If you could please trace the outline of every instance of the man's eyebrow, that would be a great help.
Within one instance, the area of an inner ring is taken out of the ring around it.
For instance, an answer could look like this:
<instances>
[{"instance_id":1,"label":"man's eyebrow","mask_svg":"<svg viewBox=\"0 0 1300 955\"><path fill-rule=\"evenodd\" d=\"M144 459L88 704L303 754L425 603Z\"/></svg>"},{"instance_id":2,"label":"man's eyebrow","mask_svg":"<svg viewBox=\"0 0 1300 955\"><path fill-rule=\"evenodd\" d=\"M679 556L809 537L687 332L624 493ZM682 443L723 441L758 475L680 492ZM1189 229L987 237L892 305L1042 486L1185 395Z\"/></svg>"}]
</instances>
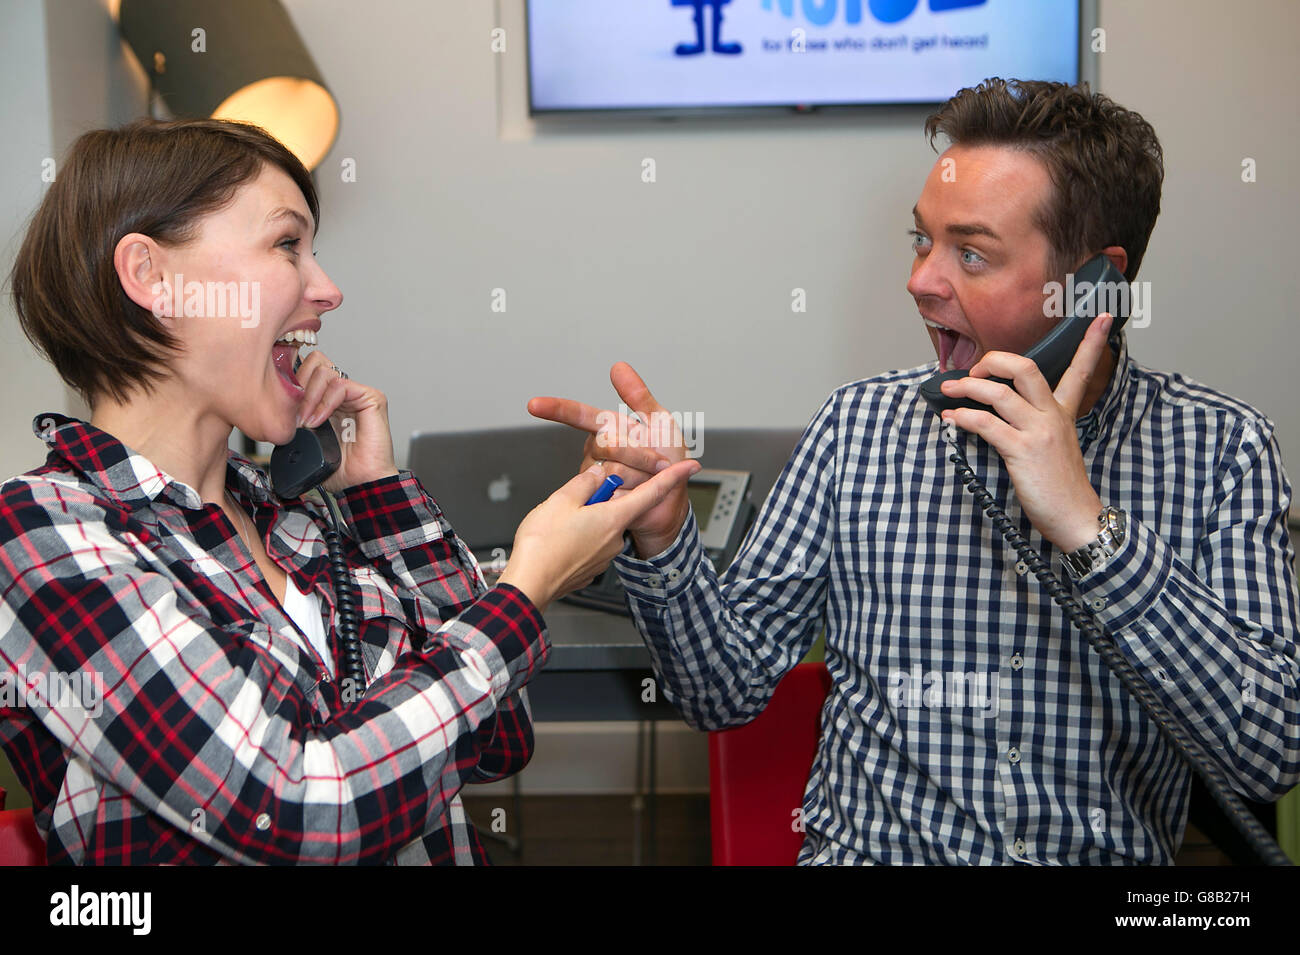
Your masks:
<instances>
[{"instance_id":1,"label":"man's eyebrow","mask_svg":"<svg viewBox=\"0 0 1300 955\"><path fill-rule=\"evenodd\" d=\"M945 228L946 233L966 236L977 235L984 235L1001 242L1001 236L989 227L981 223L948 224ZM920 223L921 219L918 209L915 205L912 211L915 219Z\"/></svg>"},{"instance_id":2,"label":"man's eyebrow","mask_svg":"<svg viewBox=\"0 0 1300 955\"><path fill-rule=\"evenodd\" d=\"M979 223L973 223L969 224L951 224L947 226L945 230L949 233L961 235L982 235L987 236L997 241L1001 241L1001 237L997 233L987 226Z\"/></svg>"},{"instance_id":3,"label":"man's eyebrow","mask_svg":"<svg viewBox=\"0 0 1300 955\"><path fill-rule=\"evenodd\" d=\"M293 218L303 230L310 232L312 228L311 223L306 219L296 210L286 206L282 206L272 210L267 216L265 222L270 223L285 218Z\"/></svg>"}]
</instances>

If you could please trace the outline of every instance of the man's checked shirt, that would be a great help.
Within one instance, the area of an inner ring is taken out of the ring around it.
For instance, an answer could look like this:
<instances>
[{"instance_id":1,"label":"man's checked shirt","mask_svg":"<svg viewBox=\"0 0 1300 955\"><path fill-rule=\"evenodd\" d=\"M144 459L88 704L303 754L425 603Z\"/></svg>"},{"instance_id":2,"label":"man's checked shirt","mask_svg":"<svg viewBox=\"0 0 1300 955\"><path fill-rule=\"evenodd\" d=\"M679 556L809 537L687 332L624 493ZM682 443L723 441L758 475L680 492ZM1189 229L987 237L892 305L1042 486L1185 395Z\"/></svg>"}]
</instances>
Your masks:
<instances>
[{"instance_id":1,"label":"man's checked shirt","mask_svg":"<svg viewBox=\"0 0 1300 955\"><path fill-rule=\"evenodd\" d=\"M0 487L0 743L30 795L51 863L482 863L487 857L457 795L463 784L498 779L524 768L534 739L523 687L550 653L543 621L523 593L505 584L488 591L473 557L410 472L348 488L337 501L345 519L344 551L361 597L361 636L367 681L365 693L337 683L282 609L225 514L104 431L54 413L36 417L34 428L50 447L45 465ZM269 555L305 593L319 594L332 653L338 652L323 506L273 497L263 472L231 452L226 486L254 520Z\"/></svg>"},{"instance_id":2,"label":"man's checked shirt","mask_svg":"<svg viewBox=\"0 0 1300 955\"><path fill-rule=\"evenodd\" d=\"M1015 555L957 478L941 435L942 422L919 397L917 385L937 369L931 364L847 384L830 395L807 429L722 580L703 554L693 514L670 549L644 562L628 547L615 561L667 695L694 727L710 730L744 723L760 713L781 677L803 657L825 625L826 661L833 683L821 717L822 735L802 805L806 834L799 863L1170 863L1183 836L1190 772L1033 576L1017 574ZM1127 538L1109 563L1070 585L1178 718L1199 738L1246 798L1277 799L1300 780L1300 701L1295 580L1286 520L1290 491L1271 423L1252 408L1182 377L1132 364L1123 334L1112 339L1117 369L1103 396L1076 425L1087 471L1103 502L1127 511ZM1065 580L1055 550L1025 520L998 454L979 437L958 431L973 468L1019 528Z\"/></svg>"}]
</instances>

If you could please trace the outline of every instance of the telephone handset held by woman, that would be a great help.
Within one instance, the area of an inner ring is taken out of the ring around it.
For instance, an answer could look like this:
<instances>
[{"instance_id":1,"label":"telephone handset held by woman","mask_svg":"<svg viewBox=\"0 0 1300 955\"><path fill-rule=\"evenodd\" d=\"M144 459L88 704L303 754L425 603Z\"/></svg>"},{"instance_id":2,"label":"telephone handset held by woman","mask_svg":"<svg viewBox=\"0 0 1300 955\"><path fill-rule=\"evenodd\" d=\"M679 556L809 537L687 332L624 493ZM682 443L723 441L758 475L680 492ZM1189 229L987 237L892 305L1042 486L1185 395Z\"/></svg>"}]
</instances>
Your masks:
<instances>
[{"instance_id":1,"label":"telephone handset held by woman","mask_svg":"<svg viewBox=\"0 0 1300 955\"><path fill-rule=\"evenodd\" d=\"M342 666L344 702L350 703L358 699L365 686L365 678L360 647L357 611L360 602L350 570L343 556L339 528L344 524L334 498L320 485L338 470L341 463L341 453L337 437L328 419L315 429L299 428L289 443L275 448L270 459L270 479L275 494L283 499L300 497L314 486L328 505L331 523L324 532L335 590Z\"/></svg>"},{"instance_id":2,"label":"telephone handset held by woman","mask_svg":"<svg viewBox=\"0 0 1300 955\"><path fill-rule=\"evenodd\" d=\"M299 428L289 443L275 448L270 460L270 478L275 493L282 498L298 498L311 488L323 483L337 470L341 462L341 454L337 438L330 422L326 421L315 429Z\"/></svg>"}]
</instances>

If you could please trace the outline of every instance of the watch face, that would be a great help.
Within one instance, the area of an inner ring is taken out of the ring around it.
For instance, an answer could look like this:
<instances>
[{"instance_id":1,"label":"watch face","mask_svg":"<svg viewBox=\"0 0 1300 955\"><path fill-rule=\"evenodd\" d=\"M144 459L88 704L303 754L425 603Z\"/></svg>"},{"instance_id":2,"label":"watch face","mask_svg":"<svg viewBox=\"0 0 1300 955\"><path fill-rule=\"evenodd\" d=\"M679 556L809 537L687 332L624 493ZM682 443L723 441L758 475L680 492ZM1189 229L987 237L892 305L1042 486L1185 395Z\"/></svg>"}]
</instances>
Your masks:
<instances>
[{"instance_id":1,"label":"watch face","mask_svg":"<svg viewBox=\"0 0 1300 955\"><path fill-rule=\"evenodd\" d=\"M1108 507L1102 512L1103 524L1103 532L1108 533L1116 549L1123 543L1126 529L1126 515L1124 511L1114 507Z\"/></svg>"}]
</instances>

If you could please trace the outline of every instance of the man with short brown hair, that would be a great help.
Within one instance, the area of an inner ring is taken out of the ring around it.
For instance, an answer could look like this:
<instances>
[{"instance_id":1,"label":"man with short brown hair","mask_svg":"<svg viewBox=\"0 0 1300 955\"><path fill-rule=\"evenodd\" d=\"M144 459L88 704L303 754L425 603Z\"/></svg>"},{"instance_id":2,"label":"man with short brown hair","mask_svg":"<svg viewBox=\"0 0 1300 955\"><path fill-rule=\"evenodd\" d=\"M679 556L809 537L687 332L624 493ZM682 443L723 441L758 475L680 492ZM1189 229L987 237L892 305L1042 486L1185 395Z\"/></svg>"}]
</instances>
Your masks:
<instances>
[{"instance_id":1,"label":"man with short brown hair","mask_svg":"<svg viewBox=\"0 0 1300 955\"><path fill-rule=\"evenodd\" d=\"M1206 747L1237 790L1254 800L1276 800L1300 780L1300 676L1293 555L1285 523L1290 493L1272 423L1253 408L1182 376L1149 370L1128 358L1126 336L1099 315L1055 390L1024 352L1057 322L1045 283L1103 254L1132 282L1158 213L1163 158L1149 123L1084 86L992 80L954 96L926 125L954 141L933 166L914 209L912 293L940 361L847 384L836 390L813 418L730 567L720 579L705 555L684 488L631 525L632 542L615 562L667 696L697 729L718 729L751 721L825 626L831 689L822 717L822 739L804 795L802 863L1169 863L1175 855L1186 818L1190 771L1009 548L951 468L941 422L917 392L937 370L969 369L944 392L991 405L998 414L966 408L945 413L973 467L1019 531L1059 572L1179 722ZM586 453L633 485L686 452L677 443L626 449L594 435ZM610 376L621 396L643 418L663 411L635 372L620 363ZM537 398L531 412L596 432L597 410L575 402Z\"/></svg>"}]
</instances>

